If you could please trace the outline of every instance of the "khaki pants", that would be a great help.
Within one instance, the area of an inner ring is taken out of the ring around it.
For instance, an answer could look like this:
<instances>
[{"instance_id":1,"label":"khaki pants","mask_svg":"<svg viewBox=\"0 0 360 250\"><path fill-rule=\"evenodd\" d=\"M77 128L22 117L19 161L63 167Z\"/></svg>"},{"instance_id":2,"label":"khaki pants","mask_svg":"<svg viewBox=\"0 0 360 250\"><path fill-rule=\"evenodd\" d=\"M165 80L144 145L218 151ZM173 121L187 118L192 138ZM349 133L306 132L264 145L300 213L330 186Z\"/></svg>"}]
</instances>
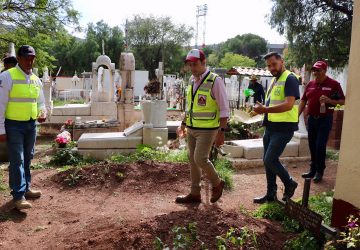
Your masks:
<instances>
[{"instance_id":1,"label":"khaki pants","mask_svg":"<svg viewBox=\"0 0 360 250\"><path fill-rule=\"evenodd\" d=\"M189 159L191 166L191 179L192 183L191 188L191 193L195 195L200 194L201 186L200 188L201 176L202 171L209 180L214 187L220 184L220 179L213 165L209 159L209 154L212 146L215 140L218 130L198 130L188 128L187 131L188 149Z\"/></svg>"}]
</instances>

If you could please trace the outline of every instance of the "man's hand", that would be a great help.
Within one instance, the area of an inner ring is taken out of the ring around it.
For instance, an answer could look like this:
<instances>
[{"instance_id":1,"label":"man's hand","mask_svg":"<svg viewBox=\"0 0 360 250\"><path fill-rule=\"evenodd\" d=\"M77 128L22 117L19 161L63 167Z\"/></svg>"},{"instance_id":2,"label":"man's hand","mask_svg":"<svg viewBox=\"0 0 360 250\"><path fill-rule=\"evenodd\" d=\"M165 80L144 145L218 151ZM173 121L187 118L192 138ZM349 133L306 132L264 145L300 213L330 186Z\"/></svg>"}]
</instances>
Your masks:
<instances>
[{"instance_id":1,"label":"man's hand","mask_svg":"<svg viewBox=\"0 0 360 250\"><path fill-rule=\"evenodd\" d=\"M266 110L266 107L264 106L259 102L257 102L253 109L254 112L258 114L264 114Z\"/></svg>"},{"instance_id":2,"label":"man's hand","mask_svg":"<svg viewBox=\"0 0 360 250\"><path fill-rule=\"evenodd\" d=\"M6 140L6 134L2 134L1 136L0 134L0 142L5 142Z\"/></svg>"},{"instance_id":3,"label":"man's hand","mask_svg":"<svg viewBox=\"0 0 360 250\"><path fill-rule=\"evenodd\" d=\"M221 131L219 130L215 140L215 146L218 147L219 147L224 144L225 135L224 131Z\"/></svg>"},{"instance_id":4,"label":"man's hand","mask_svg":"<svg viewBox=\"0 0 360 250\"><path fill-rule=\"evenodd\" d=\"M186 126L182 124L182 125L177 128L177 134L179 138L185 138L186 134L186 129L185 131Z\"/></svg>"},{"instance_id":5,"label":"man's hand","mask_svg":"<svg viewBox=\"0 0 360 250\"><path fill-rule=\"evenodd\" d=\"M320 98L320 103L326 103L331 104L331 102L332 100L328 97L324 95L323 94Z\"/></svg>"}]
</instances>

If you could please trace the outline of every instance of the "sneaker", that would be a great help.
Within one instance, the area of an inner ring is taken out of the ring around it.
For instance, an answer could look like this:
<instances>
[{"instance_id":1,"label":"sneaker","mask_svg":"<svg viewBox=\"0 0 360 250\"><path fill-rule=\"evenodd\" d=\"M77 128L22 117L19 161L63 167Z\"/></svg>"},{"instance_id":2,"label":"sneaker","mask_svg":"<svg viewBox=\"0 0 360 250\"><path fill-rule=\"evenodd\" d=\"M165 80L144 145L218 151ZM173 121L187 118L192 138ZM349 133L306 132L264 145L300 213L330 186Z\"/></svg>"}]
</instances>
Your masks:
<instances>
[{"instance_id":1,"label":"sneaker","mask_svg":"<svg viewBox=\"0 0 360 250\"><path fill-rule=\"evenodd\" d=\"M215 187L213 187L212 191L212 195L210 201L212 203L213 203L217 202L222 195L225 184L226 183L222 180L221 180L219 185Z\"/></svg>"},{"instance_id":2,"label":"sneaker","mask_svg":"<svg viewBox=\"0 0 360 250\"><path fill-rule=\"evenodd\" d=\"M30 204L27 200L26 202L26 199L22 199L20 200L16 200L14 203L15 208L19 210L28 209L32 208L31 202Z\"/></svg>"},{"instance_id":3,"label":"sneaker","mask_svg":"<svg viewBox=\"0 0 360 250\"><path fill-rule=\"evenodd\" d=\"M191 194L189 194L185 196L178 196L175 201L176 203L183 204L197 203L201 203L201 195L194 195L190 193Z\"/></svg>"},{"instance_id":4,"label":"sneaker","mask_svg":"<svg viewBox=\"0 0 360 250\"><path fill-rule=\"evenodd\" d=\"M290 184L286 186L285 187L285 191L282 199L283 201L287 201L288 199L292 198L296 189L298 185L298 183L292 180Z\"/></svg>"},{"instance_id":5,"label":"sneaker","mask_svg":"<svg viewBox=\"0 0 360 250\"><path fill-rule=\"evenodd\" d=\"M40 198L42 193L40 192L42 191L36 190L30 190L26 192L25 195L26 198Z\"/></svg>"}]
</instances>

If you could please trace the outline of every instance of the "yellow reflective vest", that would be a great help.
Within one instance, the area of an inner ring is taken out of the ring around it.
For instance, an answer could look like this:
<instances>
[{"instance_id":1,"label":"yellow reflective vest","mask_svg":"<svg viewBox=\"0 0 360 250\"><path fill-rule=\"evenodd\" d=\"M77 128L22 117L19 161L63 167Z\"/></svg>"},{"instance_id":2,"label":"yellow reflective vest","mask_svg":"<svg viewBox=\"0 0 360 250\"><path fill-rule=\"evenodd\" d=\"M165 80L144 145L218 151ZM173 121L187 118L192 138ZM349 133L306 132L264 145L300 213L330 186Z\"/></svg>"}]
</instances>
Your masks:
<instances>
[{"instance_id":1,"label":"yellow reflective vest","mask_svg":"<svg viewBox=\"0 0 360 250\"><path fill-rule=\"evenodd\" d=\"M286 69L276 81L276 77L273 78L269 89L267 92L266 96L266 100L267 102L270 97L270 100L269 107L277 105L283 103L285 100L285 84L287 77L291 74L293 73ZM296 101L294 105L290 111L279 113L268 113L268 120L272 122L298 122L298 101ZM271 93L268 92L271 91Z\"/></svg>"},{"instance_id":2,"label":"yellow reflective vest","mask_svg":"<svg viewBox=\"0 0 360 250\"><path fill-rule=\"evenodd\" d=\"M186 125L189 127L204 129L212 129L220 127L220 113L218 105L215 99L211 93L215 80L218 75L214 73L210 72L204 77L204 79L197 89L193 93L193 87L194 81L191 82L187 89Z\"/></svg>"},{"instance_id":3,"label":"yellow reflective vest","mask_svg":"<svg viewBox=\"0 0 360 250\"><path fill-rule=\"evenodd\" d=\"M17 67L15 67L8 70L10 74L12 81L12 88L9 94L9 98L5 113L5 118L7 119L19 121L28 121L31 119L37 119L38 113L37 100L41 91L41 87L38 83L39 80L37 76L33 74L30 77L30 84L27 83L25 76Z\"/></svg>"}]
</instances>

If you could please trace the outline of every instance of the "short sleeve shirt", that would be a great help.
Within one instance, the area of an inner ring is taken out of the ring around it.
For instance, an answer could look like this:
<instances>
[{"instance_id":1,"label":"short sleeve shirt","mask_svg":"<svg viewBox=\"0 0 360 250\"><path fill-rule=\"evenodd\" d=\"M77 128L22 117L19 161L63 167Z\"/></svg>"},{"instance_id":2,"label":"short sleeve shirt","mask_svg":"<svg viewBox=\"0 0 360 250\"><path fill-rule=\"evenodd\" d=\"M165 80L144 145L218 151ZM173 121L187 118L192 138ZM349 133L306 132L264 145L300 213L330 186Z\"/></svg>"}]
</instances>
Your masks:
<instances>
[{"instance_id":1,"label":"short sleeve shirt","mask_svg":"<svg viewBox=\"0 0 360 250\"><path fill-rule=\"evenodd\" d=\"M277 131L297 131L298 129L298 122L272 122L268 120L268 116L266 113L264 116L263 125L269 129ZM296 77L295 75L291 74L287 77L285 84L284 90L285 92L285 97L291 96L295 97L296 100L300 99L299 85L299 81ZM268 98L265 103L267 107L269 106L270 102L270 98Z\"/></svg>"},{"instance_id":2,"label":"short sleeve shirt","mask_svg":"<svg viewBox=\"0 0 360 250\"><path fill-rule=\"evenodd\" d=\"M320 97L323 95L335 100L341 100L345 99L345 97L341 87L340 83L333 79L328 77L321 83L319 83L314 80L309 82L306 86L302 99L303 101L307 102L307 106L308 114L312 116L321 116L332 115L334 110L330 108L335 106L326 103L326 113L320 113Z\"/></svg>"}]
</instances>

